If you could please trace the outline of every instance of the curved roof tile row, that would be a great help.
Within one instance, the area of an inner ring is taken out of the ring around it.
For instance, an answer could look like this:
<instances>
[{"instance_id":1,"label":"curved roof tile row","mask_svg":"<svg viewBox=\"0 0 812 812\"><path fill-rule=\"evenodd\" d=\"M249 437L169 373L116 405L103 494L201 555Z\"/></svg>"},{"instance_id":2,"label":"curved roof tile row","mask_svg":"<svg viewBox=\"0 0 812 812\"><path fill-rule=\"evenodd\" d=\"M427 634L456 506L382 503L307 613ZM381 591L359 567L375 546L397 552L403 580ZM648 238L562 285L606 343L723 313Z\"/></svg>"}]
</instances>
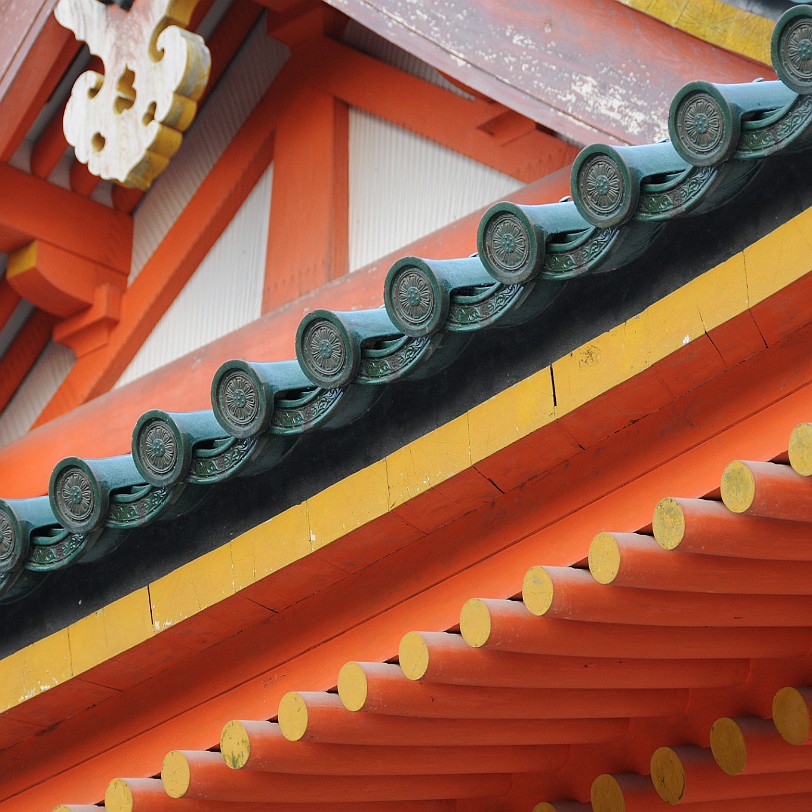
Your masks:
<instances>
[{"instance_id":1,"label":"curved roof tile row","mask_svg":"<svg viewBox=\"0 0 812 812\"><path fill-rule=\"evenodd\" d=\"M52 471L48 497L0 501L0 603L21 599L38 588L49 573L111 554L123 541L127 532L155 521L173 519L193 510L214 483L268 469L280 462L304 432L344 426L358 420L390 381L426 378L452 363L476 331L495 326L513 326L539 316L573 278L620 268L649 248L670 219L709 212L737 195L772 154L809 147L812 136L812 9L801 5L785 13L773 34L773 62L780 80L727 86L695 81L677 92L670 109L670 142L632 147L590 146L581 152L572 169L571 198L556 204L528 206L500 202L486 212L477 231L478 253L468 258L439 261L405 256L391 267L385 283L383 308L353 312L314 311L303 318L296 333L296 361L261 363L236 360L225 363L213 376L212 409L188 414L151 410L136 421L130 455L95 460L67 457Z\"/></svg>"},{"instance_id":2,"label":"curved roof tile row","mask_svg":"<svg viewBox=\"0 0 812 812\"><path fill-rule=\"evenodd\" d=\"M259 809L369 809L452 810L455 799L480 798L487 809L533 809L537 812L655 812L682 803L695 812L724 809L808 810L812 802L812 741L809 657L812 644L812 598L808 587L812 553L808 542L812 503L812 424L796 427L789 442L790 464L735 461L721 475L721 501L663 498L653 512L650 534L601 532L590 542L588 568L530 566L517 599L470 599L461 608L458 632L408 632L400 641L397 663L348 662L338 671L337 692L287 692L271 720L232 720L223 727L219 751L170 751L159 778L115 778L104 796L107 812L174 808L171 799L184 799L190 808L227 811L256 803Z\"/></svg>"}]
</instances>

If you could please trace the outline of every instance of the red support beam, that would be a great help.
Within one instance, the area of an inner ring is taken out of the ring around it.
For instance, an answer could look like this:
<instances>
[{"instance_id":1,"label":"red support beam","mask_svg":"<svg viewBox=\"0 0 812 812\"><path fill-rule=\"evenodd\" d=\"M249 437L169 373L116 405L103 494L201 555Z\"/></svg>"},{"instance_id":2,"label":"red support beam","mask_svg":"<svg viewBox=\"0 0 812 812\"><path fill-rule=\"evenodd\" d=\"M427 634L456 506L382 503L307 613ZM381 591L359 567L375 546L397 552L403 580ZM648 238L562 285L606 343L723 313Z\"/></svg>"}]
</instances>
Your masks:
<instances>
[{"instance_id":1,"label":"red support beam","mask_svg":"<svg viewBox=\"0 0 812 812\"><path fill-rule=\"evenodd\" d=\"M0 360L0 410L5 408L32 367L48 343L55 318L50 314L37 310L31 314Z\"/></svg>"},{"instance_id":2,"label":"red support beam","mask_svg":"<svg viewBox=\"0 0 812 812\"><path fill-rule=\"evenodd\" d=\"M0 161L9 161L39 113L42 106L56 87L65 71L77 54L79 47L71 32L59 25L52 13L57 0L37 0L33 3L0 3Z\"/></svg>"},{"instance_id":3,"label":"red support beam","mask_svg":"<svg viewBox=\"0 0 812 812\"><path fill-rule=\"evenodd\" d=\"M132 237L132 220L129 216L54 185L5 164L0 164L0 188L4 189L0 201L0 250L8 252L19 248L35 239L41 239L88 260L127 274L129 273Z\"/></svg>"},{"instance_id":4,"label":"red support beam","mask_svg":"<svg viewBox=\"0 0 812 812\"><path fill-rule=\"evenodd\" d=\"M315 85L347 103L427 138L475 160L526 182L534 180L569 164L577 154L577 148L537 128L535 122L495 102L475 97L472 101L325 37L313 49L313 57L319 69L315 77Z\"/></svg>"},{"instance_id":5,"label":"red support beam","mask_svg":"<svg viewBox=\"0 0 812 812\"><path fill-rule=\"evenodd\" d=\"M302 88L277 127L272 199L278 202L271 207L262 312L268 312L348 271L348 162L348 107L324 92Z\"/></svg>"}]
</instances>

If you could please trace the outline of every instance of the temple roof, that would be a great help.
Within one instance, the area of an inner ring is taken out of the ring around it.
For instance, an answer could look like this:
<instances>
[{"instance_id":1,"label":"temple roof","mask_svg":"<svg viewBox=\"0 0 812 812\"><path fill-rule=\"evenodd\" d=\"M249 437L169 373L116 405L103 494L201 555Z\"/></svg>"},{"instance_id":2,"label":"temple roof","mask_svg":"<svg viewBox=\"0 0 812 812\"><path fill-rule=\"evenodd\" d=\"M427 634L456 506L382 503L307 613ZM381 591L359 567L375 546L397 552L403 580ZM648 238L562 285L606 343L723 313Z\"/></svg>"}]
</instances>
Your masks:
<instances>
[{"instance_id":1,"label":"temple roof","mask_svg":"<svg viewBox=\"0 0 812 812\"><path fill-rule=\"evenodd\" d=\"M745 200L754 177L778 158L805 148L812 137L812 71L794 43L810 25L808 7L791 9L775 28L772 53L780 81L725 85L692 81L673 97L668 124L671 141L625 148L594 144L579 153L572 170L571 199L545 205L496 204L485 213L478 228L476 255L452 261L404 257L392 265L383 288L384 308L338 312L316 309L301 320L296 335L296 360L273 362L234 360L222 365L211 383L213 409L194 413L172 413L156 408L144 413L133 428L132 454L96 460L68 457L53 468L48 496L0 502L4 539L0 564L2 602L22 600L33 594L50 573L115 554L120 545L132 544L138 530L156 522L176 522L196 512L222 482L288 466L301 437L351 425L364 432L375 431L365 416L384 390L401 381L421 382L451 367L470 344L497 328L511 328L520 337L523 326L545 314L574 281L589 296L588 276L604 280L656 255L658 239L678 237L683 220L699 230L736 198Z\"/></svg>"},{"instance_id":2,"label":"temple roof","mask_svg":"<svg viewBox=\"0 0 812 812\"><path fill-rule=\"evenodd\" d=\"M472 597L461 606L458 625L443 631L408 631L401 639L397 657L387 662L348 662L338 671L334 692L289 691L266 718L230 721L224 725L218 751L174 750L165 755L160 778L113 778L104 797L108 812L174 807L169 798L185 799L191 811L216 801L220 812L259 802L262 809L319 808L375 809L453 810L455 799L482 799L476 809L548 812L657 810L684 803L690 811L744 808L806 810L812 797L811 742L809 676L812 610L808 587L812 556L807 542L812 509L812 424L797 425L779 462L732 461L720 479L721 500L665 498L655 505L649 526L636 533L601 532L592 539L585 567L546 566L527 559L524 577L513 582L511 598Z\"/></svg>"}]
</instances>

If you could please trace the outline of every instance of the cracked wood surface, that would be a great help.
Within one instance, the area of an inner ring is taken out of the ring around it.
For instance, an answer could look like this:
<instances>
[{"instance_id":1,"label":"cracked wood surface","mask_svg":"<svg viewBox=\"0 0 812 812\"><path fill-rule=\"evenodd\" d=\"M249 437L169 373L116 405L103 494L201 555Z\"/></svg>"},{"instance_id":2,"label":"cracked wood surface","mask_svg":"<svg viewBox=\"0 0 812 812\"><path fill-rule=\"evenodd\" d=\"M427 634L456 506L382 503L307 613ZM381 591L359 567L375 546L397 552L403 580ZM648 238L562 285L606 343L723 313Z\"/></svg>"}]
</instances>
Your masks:
<instances>
[{"instance_id":1,"label":"cracked wood surface","mask_svg":"<svg viewBox=\"0 0 812 812\"><path fill-rule=\"evenodd\" d=\"M680 86L701 76L720 82L746 82L766 73L763 66L704 42L612 0L550 0L542 4L539 0L442 0L429 4L406 0L326 0L329 4L462 83L506 105L581 145L602 139L631 144L654 142L668 135L665 124L671 99Z\"/></svg>"}]
</instances>

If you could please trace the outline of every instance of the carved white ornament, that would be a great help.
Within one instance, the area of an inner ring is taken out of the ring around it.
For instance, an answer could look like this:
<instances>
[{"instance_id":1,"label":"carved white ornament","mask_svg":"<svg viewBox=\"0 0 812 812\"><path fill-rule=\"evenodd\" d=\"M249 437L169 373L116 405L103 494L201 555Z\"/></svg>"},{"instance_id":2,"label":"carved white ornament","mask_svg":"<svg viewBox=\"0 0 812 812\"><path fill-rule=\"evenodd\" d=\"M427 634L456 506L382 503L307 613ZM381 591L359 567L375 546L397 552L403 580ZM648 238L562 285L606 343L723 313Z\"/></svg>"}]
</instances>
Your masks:
<instances>
[{"instance_id":1,"label":"carved white ornament","mask_svg":"<svg viewBox=\"0 0 812 812\"><path fill-rule=\"evenodd\" d=\"M77 78L65 111L63 125L66 139L74 148L78 160L87 164L92 174L145 190L166 166L181 144L182 134L191 124L210 73L210 53L201 37L184 29L198 0L136 0L129 11L94 0L59 0L55 12L58 22L75 33L104 64L105 76L89 70Z\"/></svg>"}]
</instances>

